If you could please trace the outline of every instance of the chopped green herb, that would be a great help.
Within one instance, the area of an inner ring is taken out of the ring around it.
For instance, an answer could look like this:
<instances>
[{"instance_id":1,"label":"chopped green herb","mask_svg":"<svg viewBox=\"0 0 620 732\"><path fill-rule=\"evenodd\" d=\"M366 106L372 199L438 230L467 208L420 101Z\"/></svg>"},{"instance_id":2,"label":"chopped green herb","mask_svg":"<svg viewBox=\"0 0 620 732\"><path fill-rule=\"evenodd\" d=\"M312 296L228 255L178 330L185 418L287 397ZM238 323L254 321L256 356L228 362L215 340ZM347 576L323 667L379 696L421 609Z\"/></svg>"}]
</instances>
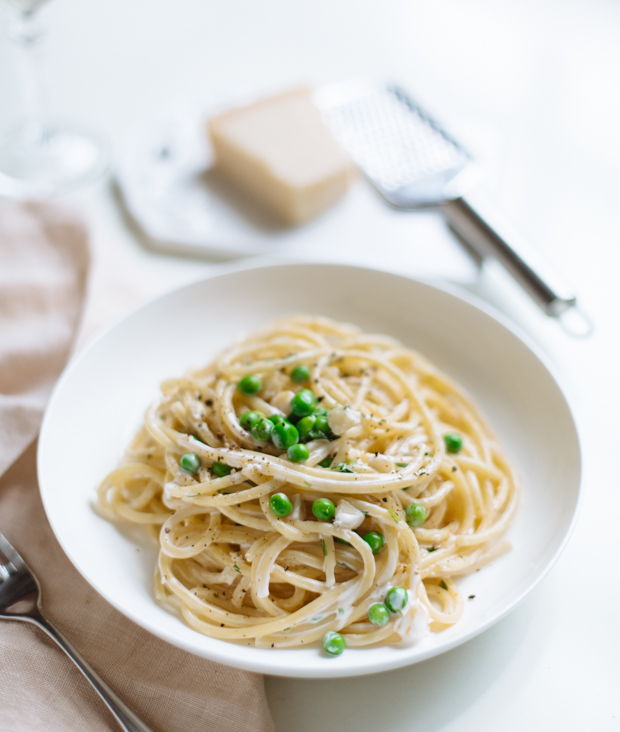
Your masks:
<instances>
[{"instance_id":1,"label":"chopped green herb","mask_svg":"<svg viewBox=\"0 0 620 732\"><path fill-rule=\"evenodd\" d=\"M338 613L340 614L344 614L344 609L342 608L338 608Z\"/></svg>"},{"instance_id":2,"label":"chopped green herb","mask_svg":"<svg viewBox=\"0 0 620 732\"><path fill-rule=\"evenodd\" d=\"M286 628L282 631L285 633L289 632L291 629L291 627L287 627L289 628Z\"/></svg>"},{"instance_id":3,"label":"chopped green herb","mask_svg":"<svg viewBox=\"0 0 620 732\"><path fill-rule=\"evenodd\" d=\"M397 462L396 465L399 467L407 467L408 465L408 463L401 462Z\"/></svg>"},{"instance_id":4,"label":"chopped green herb","mask_svg":"<svg viewBox=\"0 0 620 732\"><path fill-rule=\"evenodd\" d=\"M338 562L338 565L342 566L348 569L353 569L346 563L342 562Z\"/></svg>"},{"instance_id":5,"label":"chopped green herb","mask_svg":"<svg viewBox=\"0 0 620 732\"><path fill-rule=\"evenodd\" d=\"M354 462L356 461L347 461L336 466L332 466L330 470L338 470L339 472L346 473L353 473L354 471L347 467L349 464Z\"/></svg>"},{"instance_id":6,"label":"chopped green herb","mask_svg":"<svg viewBox=\"0 0 620 732\"><path fill-rule=\"evenodd\" d=\"M387 509L390 514L394 520L396 522L402 521L401 520L401 519L396 513L389 509Z\"/></svg>"},{"instance_id":7,"label":"chopped green herb","mask_svg":"<svg viewBox=\"0 0 620 732\"><path fill-rule=\"evenodd\" d=\"M428 552L432 552L437 551L438 548L436 547L428 547L426 548Z\"/></svg>"},{"instance_id":8,"label":"chopped green herb","mask_svg":"<svg viewBox=\"0 0 620 732\"><path fill-rule=\"evenodd\" d=\"M347 545L351 545L350 542L344 540L338 537L334 537L334 541L339 543Z\"/></svg>"},{"instance_id":9,"label":"chopped green herb","mask_svg":"<svg viewBox=\"0 0 620 732\"><path fill-rule=\"evenodd\" d=\"M186 498L192 498L201 496L202 494L198 493L200 494L196 494L186 495Z\"/></svg>"},{"instance_id":10,"label":"chopped green herb","mask_svg":"<svg viewBox=\"0 0 620 732\"><path fill-rule=\"evenodd\" d=\"M307 488L311 488L312 486L311 482L305 481L303 483Z\"/></svg>"},{"instance_id":11,"label":"chopped green herb","mask_svg":"<svg viewBox=\"0 0 620 732\"><path fill-rule=\"evenodd\" d=\"M242 572L241 571L237 564L235 564L237 563L233 564L233 568L238 572Z\"/></svg>"},{"instance_id":12,"label":"chopped green herb","mask_svg":"<svg viewBox=\"0 0 620 732\"><path fill-rule=\"evenodd\" d=\"M440 582L440 588L441 586L444 590L448 590L448 587L444 580L442 579Z\"/></svg>"},{"instance_id":13,"label":"chopped green herb","mask_svg":"<svg viewBox=\"0 0 620 732\"><path fill-rule=\"evenodd\" d=\"M319 466L325 468L329 468L331 465L333 458L328 456L318 463Z\"/></svg>"},{"instance_id":14,"label":"chopped green herb","mask_svg":"<svg viewBox=\"0 0 620 732\"><path fill-rule=\"evenodd\" d=\"M322 544L323 556L326 557L327 555L327 549L326 544L324 539L321 540Z\"/></svg>"},{"instance_id":15,"label":"chopped green herb","mask_svg":"<svg viewBox=\"0 0 620 732\"><path fill-rule=\"evenodd\" d=\"M312 429L308 434L306 438L307 441L311 441L321 439L332 439L328 434L315 429Z\"/></svg>"},{"instance_id":16,"label":"chopped green herb","mask_svg":"<svg viewBox=\"0 0 620 732\"><path fill-rule=\"evenodd\" d=\"M404 488L401 490L405 491L409 490L412 486L408 486Z\"/></svg>"}]
</instances>

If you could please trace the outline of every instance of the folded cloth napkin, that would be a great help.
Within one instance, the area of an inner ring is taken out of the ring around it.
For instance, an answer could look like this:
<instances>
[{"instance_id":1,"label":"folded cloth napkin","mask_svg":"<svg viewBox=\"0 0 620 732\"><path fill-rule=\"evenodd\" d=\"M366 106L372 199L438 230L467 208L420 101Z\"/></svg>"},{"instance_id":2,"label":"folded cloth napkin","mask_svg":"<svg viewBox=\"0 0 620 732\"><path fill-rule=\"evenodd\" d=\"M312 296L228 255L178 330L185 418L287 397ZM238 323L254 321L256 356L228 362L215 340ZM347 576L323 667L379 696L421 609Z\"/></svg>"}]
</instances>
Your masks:
<instances>
[{"instance_id":1,"label":"folded cloth napkin","mask_svg":"<svg viewBox=\"0 0 620 732\"><path fill-rule=\"evenodd\" d=\"M35 439L49 392L69 356L83 307L89 261L86 229L76 216L47 204L6 204L0 207L0 528L42 582L44 614L67 636L122 699L156 732L190 732L194 730L262 732L273 730L261 676L225 667L181 651L147 633L116 611L84 581L61 550L45 517L37 486ZM33 626L12 621L0 621L0 732L56 732L117 730L118 726L102 702L64 653Z\"/></svg>"}]
</instances>

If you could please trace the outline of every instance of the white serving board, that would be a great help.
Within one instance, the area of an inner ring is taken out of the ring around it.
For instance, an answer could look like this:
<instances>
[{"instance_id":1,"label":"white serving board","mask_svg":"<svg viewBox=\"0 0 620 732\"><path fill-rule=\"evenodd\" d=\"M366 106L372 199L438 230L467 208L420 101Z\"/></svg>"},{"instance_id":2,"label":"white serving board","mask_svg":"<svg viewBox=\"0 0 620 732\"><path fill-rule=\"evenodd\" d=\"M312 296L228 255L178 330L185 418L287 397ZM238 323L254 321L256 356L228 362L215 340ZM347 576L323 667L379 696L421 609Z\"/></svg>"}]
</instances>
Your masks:
<instances>
[{"instance_id":1,"label":"white serving board","mask_svg":"<svg viewBox=\"0 0 620 732\"><path fill-rule=\"evenodd\" d=\"M157 250L193 256L225 259L262 255L308 260L336 261L395 270L402 273L466 283L476 280L480 270L450 232L437 212L404 212L390 208L360 175L344 198L317 219L299 227L284 226L252 200L218 175L212 168L213 157L205 130L209 107L177 102L158 119L139 127L130 134L117 164L117 179L126 208L143 233L146 244Z\"/></svg>"}]
</instances>

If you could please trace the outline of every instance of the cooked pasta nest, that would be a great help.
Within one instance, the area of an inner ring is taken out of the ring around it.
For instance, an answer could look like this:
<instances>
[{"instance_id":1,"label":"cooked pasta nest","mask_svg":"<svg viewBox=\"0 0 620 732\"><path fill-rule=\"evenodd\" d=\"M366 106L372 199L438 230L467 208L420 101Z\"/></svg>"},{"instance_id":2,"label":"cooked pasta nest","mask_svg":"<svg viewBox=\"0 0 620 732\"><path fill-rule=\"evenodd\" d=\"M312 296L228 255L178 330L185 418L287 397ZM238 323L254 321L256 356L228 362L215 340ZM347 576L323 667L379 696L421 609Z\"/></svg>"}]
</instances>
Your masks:
<instances>
[{"instance_id":1,"label":"cooked pasta nest","mask_svg":"<svg viewBox=\"0 0 620 732\"><path fill-rule=\"evenodd\" d=\"M161 384L161 396L148 408L143 425L118 467L105 478L98 490L99 507L107 518L138 523L151 530L159 546L155 593L158 600L180 614L193 629L212 637L271 648L307 645L337 630L351 647L414 639L455 624L463 614L464 602L454 578L475 571L508 547L502 537L515 510L518 495L516 477L489 427L461 389L420 355L388 337L369 334L325 318L298 316L282 319L232 346L207 366ZM295 463L271 441L258 441L239 421L249 411L286 416L293 398L302 388L311 390L334 430L307 441L309 459ZM368 612L393 586L407 589L408 603L381 627L369 621ZM312 507L316 498L330 498L337 511L329 521L316 519ZM291 513L278 517L270 506L271 497L283 492L291 502ZM256 394L241 394L238 383L247 375L259 376L262 389ZM407 524L409 504L424 507L423 525ZM384 546L376 555L363 537L370 531L382 534ZM194 453L199 467L194 475L181 467L181 458ZM310 377L301 385L290 378L298 366L309 366ZM448 452L445 435L454 433L463 442L459 452ZM212 467L217 464L231 471L219 478Z\"/></svg>"}]
</instances>

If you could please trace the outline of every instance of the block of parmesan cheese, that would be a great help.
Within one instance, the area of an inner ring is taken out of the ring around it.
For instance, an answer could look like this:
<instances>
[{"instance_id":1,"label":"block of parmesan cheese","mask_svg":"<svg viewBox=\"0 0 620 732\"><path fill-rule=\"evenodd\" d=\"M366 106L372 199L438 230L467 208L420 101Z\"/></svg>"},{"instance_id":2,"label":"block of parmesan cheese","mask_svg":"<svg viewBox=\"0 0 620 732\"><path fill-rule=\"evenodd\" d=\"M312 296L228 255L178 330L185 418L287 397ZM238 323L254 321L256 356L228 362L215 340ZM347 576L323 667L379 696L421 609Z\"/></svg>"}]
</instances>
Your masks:
<instances>
[{"instance_id":1,"label":"block of parmesan cheese","mask_svg":"<svg viewBox=\"0 0 620 732\"><path fill-rule=\"evenodd\" d=\"M250 194L288 224L300 224L316 216L340 198L346 192L352 173L352 164L333 138L321 119L318 111L312 103L310 91L298 90L260 101L249 106L234 109L209 120L208 128L215 154L215 166L218 171Z\"/></svg>"}]
</instances>

